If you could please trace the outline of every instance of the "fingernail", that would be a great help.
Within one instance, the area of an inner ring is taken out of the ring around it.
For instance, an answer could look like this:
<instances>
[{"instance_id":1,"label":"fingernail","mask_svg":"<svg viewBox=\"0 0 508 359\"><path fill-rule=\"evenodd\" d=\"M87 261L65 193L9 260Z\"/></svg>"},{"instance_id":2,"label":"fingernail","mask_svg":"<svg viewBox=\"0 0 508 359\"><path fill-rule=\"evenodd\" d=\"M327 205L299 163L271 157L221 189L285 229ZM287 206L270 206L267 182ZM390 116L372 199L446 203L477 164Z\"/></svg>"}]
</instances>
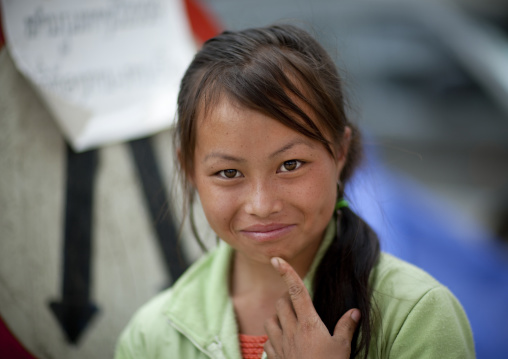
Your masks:
<instances>
[{"instance_id":1,"label":"fingernail","mask_svg":"<svg viewBox=\"0 0 508 359\"><path fill-rule=\"evenodd\" d=\"M359 322L361 315L360 311L358 310L353 310L353 312L351 314L351 318L357 323Z\"/></svg>"},{"instance_id":2,"label":"fingernail","mask_svg":"<svg viewBox=\"0 0 508 359\"><path fill-rule=\"evenodd\" d=\"M278 270L279 268L280 262L278 258L277 257L273 257L272 259L271 257L271 263L274 268Z\"/></svg>"}]
</instances>

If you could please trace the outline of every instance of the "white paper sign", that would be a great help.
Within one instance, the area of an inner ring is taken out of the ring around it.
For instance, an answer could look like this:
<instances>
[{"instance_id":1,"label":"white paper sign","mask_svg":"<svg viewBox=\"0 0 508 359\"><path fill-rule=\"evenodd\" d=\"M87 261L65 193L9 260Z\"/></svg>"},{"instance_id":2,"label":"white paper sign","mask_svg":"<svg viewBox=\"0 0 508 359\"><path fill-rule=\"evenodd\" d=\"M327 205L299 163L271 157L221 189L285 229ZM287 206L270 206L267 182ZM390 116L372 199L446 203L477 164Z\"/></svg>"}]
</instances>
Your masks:
<instances>
[{"instance_id":1,"label":"white paper sign","mask_svg":"<svg viewBox=\"0 0 508 359\"><path fill-rule=\"evenodd\" d=\"M179 82L195 51L195 45L181 0L1 0L5 35L8 48L20 72L28 78L47 105L68 140L76 151L82 151L108 143L122 141L151 134L169 126L174 119Z\"/></svg>"}]
</instances>

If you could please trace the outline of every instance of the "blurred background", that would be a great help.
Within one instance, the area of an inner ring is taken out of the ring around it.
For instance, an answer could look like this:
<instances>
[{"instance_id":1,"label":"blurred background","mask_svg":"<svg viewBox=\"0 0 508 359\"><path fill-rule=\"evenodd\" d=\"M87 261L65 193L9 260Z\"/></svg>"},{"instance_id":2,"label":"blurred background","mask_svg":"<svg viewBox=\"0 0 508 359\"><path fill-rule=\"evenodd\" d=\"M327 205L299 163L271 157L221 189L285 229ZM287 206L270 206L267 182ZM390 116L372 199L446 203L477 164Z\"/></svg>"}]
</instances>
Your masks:
<instances>
[{"instance_id":1,"label":"blurred background","mask_svg":"<svg viewBox=\"0 0 508 359\"><path fill-rule=\"evenodd\" d=\"M238 29L287 22L306 28L326 47L343 75L351 118L364 133L366 160L346 191L352 205L378 231L383 249L425 269L453 291L463 305L472 325L478 358L507 358L508 350L508 2L503 0L381 1L293 0L186 0L177 2L195 48L222 29ZM181 240L177 239L182 206L172 159L171 129L96 146L83 152L72 149L55 117L33 82L20 72L8 48L9 36L5 36L6 47L0 48L0 316L0 358L107 358L113 355L116 339L136 309L159 291L170 285L201 253L186 225ZM158 0L105 1L109 5L142 3L157 4ZM211 247L214 242L213 232L204 230L202 234ZM204 225L205 219L198 209L198 223ZM3 16L10 0L2 0ZM61 297L73 304L59 306ZM170 43L172 36L159 35ZM72 221L73 214L84 220Z\"/></svg>"}]
</instances>

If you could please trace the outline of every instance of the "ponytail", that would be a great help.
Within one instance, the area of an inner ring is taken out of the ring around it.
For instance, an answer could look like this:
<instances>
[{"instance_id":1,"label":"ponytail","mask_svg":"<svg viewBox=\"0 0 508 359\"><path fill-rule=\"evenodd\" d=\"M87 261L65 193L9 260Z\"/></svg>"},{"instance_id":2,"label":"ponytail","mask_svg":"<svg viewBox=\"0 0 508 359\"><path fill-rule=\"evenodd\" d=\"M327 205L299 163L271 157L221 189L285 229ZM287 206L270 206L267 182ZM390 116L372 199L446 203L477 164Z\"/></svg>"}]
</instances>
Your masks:
<instances>
[{"instance_id":1,"label":"ponytail","mask_svg":"<svg viewBox=\"0 0 508 359\"><path fill-rule=\"evenodd\" d=\"M363 350L363 357L367 359L371 337L372 322L371 303L372 290L369 286L369 277L372 269L378 260L380 250L378 238L369 225L365 222L348 207L344 207L336 212L337 229L336 236L324 256L317 269L313 284L314 294L313 302L316 310L332 335L336 324L343 314L351 308L358 308L362 314L359 326L354 335L351 345L351 358L355 358Z\"/></svg>"}]
</instances>

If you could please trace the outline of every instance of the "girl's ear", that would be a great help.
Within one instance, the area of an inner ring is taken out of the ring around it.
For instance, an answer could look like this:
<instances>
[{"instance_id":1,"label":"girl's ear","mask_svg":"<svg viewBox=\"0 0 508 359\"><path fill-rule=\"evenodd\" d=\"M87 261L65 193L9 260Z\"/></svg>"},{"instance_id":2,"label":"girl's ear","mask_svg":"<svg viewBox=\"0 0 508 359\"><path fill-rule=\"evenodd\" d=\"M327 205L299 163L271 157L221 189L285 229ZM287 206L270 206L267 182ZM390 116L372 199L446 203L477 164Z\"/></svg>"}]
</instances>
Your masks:
<instances>
[{"instance_id":1,"label":"girl's ear","mask_svg":"<svg viewBox=\"0 0 508 359\"><path fill-rule=\"evenodd\" d=\"M339 178L343 168L345 165L348 157L348 153L350 146L352 135L352 131L351 127L347 126L346 126L344 130L343 138L339 147L339 151L337 155L337 164L339 171Z\"/></svg>"}]
</instances>

